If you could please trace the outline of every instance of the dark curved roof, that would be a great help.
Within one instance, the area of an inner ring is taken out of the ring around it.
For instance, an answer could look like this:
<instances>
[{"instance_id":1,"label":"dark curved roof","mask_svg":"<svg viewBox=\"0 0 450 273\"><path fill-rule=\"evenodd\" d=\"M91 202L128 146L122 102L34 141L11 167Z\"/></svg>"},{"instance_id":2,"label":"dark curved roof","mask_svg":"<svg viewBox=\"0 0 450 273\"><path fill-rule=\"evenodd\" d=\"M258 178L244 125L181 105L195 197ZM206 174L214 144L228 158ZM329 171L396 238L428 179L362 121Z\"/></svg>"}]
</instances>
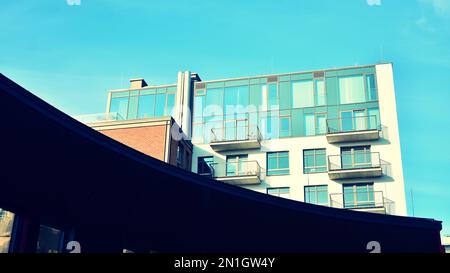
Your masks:
<instances>
[{"instance_id":1,"label":"dark curved roof","mask_svg":"<svg viewBox=\"0 0 450 273\"><path fill-rule=\"evenodd\" d=\"M75 230L76 239L80 241L86 251L119 251L123 248L141 251L177 252L181 251L198 252L365 252L368 241L379 241L384 252L439 252L441 222L435 220L383 215L330 208L274 197L214 181L180 169L140 153L86 126L53 107L0 74L0 111L2 120L0 137L2 164L0 175L0 207L37 217L41 223L55 227Z\"/></svg>"}]
</instances>

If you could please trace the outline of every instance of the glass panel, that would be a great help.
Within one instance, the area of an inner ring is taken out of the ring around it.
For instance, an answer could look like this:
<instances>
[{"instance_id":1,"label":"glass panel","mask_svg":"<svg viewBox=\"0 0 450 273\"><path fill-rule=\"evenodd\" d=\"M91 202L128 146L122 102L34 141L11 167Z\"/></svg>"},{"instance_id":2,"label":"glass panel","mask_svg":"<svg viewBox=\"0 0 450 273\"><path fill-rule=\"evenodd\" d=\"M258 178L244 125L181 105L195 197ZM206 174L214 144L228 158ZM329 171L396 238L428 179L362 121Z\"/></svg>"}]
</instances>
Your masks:
<instances>
[{"instance_id":1,"label":"glass panel","mask_svg":"<svg viewBox=\"0 0 450 273\"><path fill-rule=\"evenodd\" d=\"M279 83L280 93L280 109L291 109L291 96L290 83L288 82L281 82L283 83Z\"/></svg>"},{"instance_id":2,"label":"glass panel","mask_svg":"<svg viewBox=\"0 0 450 273\"><path fill-rule=\"evenodd\" d=\"M290 117L281 117L280 120L280 137L286 137L290 136Z\"/></svg>"},{"instance_id":3,"label":"glass panel","mask_svg":"<svg viewBox=\"0 0 450 273\"><path fill-rule=\"evenodd\" d=\"M341 127L342 131L353 131L353 112L351 111L347 111L349 112L341 112Z\"/></svg>"},{"instance_id":4,"label":"glass panel","mask_svg":"<svg viewBox=\"0 0 450 273\"><path fill-rule=\"evenodd\" d=\"M302 81L292 82L293 103L293 107L295 108L308 107L314 106L314 89L313 82L312 80L308 80L306 81Z\"/></svg>"},{"instance_id":5,"label":"glass panel","mask_svg":"<svg viewBox=\"0 0 450 273\"><path fill-rule=\"evenodd\" d=\"M193 141L198 143L203 141L203 124L194 124L193 129Z\"/></svg>"},{"instance_id":6,"label":"glass panel","mask_svg":"<svg viewBox=\"0 0 450 273\"><path fill-rule=\"evenodd\" d=\"M164 115L167 116L171 116L173 114L173 110L175 103L175 94L167 94L167 102ZM200 110L202 110L202 107L200 107Z\"/></svg>"},{"instance_id":7,"label":"glass panel","mask_svg":"<svg viewBox=\"0 0 450 273\"><path fill-rule=\"evenodd\" d=\"M319 135L326 134L326 115L322 114L316 116L316 134Z\"/></svg>"},{"instance_id":8,"label":"glass panel","mask_svg":"<svg viewBox=\"0 0 450 273\"><path fill-rule=\"evenodd\" d=\"M239 140L247 140L248 138L248 131L249 129L247 120L239 120L235 123L237 124L236 133L236 139Z\"/></svg>"},{"instance_id":9,"label":"glass panel","mask_svg":"<svg viewBox=\"0 0 450 273\"><path fill-rule=\"evenodd\" d=\"M225 121L225 140L229 141L234 140L236 140L236 125L234 120L232 121Z\"/></svg>"},{"instance_id":10,"label":"glass panel","mask_svg":"<svg viewBox=\"0 0 450 273\"><path fill-rule=\"evenodd\" d=\"M271 110L279 109L278 95L277 88L277 84L273 84L273 83L268 85L268 109Z\"/></svg>"},{"instance_id":11,"label":"glass panel","mask_svg":"<svg viewBox=\"0 0 450 273\"><path fill-rule=\"evenodd\" d=\"M380 124L380 116L379 109L377 108L371 108L373 109L368 109L368 128L373 130L377 129L379 130L381 129Z\"/></svg>"},{"instance_id":12,"label":"glass panel","mask_svg":"<svg viewBox=\"0 0 450 273\"><path fill-rule=\"evenodd\" d=\"M355 110L354 113L354 120L355 130L357 131L366 130L366 123L365 110Z\"/></svg>"},{"instance_id":13,"label":"glass panel","mask_svg":"<svg viewBox=\"0 0 450 273\"><path fill-rule=\"evenodd\" d=\"M196 96L194 99L194 117L201 117L203 115L204 105L204 96Z\"/></svg>"},{"instance_id":14,"label":"glass panel","mask_svg":"<svg viewBox=\"0 0 450 273\"><path fill-rule=\"evenodd\" d=\"M305 136L310 136L315 135L315 119L314 114L305 114L304 117L304 128Z\"/></svg>"},{"instance_id":15,"label":"glass panel","mask_svg":"<svg viewBox=\"0 0 450 273\"><path fill-rule=\"evenodd\" d=\"M366 83L368 98L369 101L373 101L378 99L377 94L377 92L375 80L375 75L371 74L372 75L366 75Z\"/></svg>"},{"instance_id":16,"label":"glass panel","mask_svg":"<svg viewBox=\"0 0 450 273\"><path fill-rule=\"evenodd\" d=\"M288 169L289 167L289 158L284 156L282 157L280 157L279 160L279 168L282 169Z\"/></svg>"},{"instance_id":17,"label":"glass panel","mask_svg":"<svg viewBox=\"0 0 450 273\"><path fill-rule=\"evenodd\" d=\"M325 205L323 204L328 204L328 192L325 188L325 191L324 189L320 189L320 192L319 190L317 196L318 198L317 203L320 204Z\"/></svg>"},{"instance_id":18,"label":"glass panel","mask_svg":"<svg viewBox=\"0 0 450 273\"><path fill-rule=\"evenodd\" d=\"M364 81L363 76L352 76L348 77L339 77L339 90L340 102L341 104L354 103L365 102Z\"/></svg>"},{"instance_id":19,"label":"glass panel","mask_svg":"<svg viewBox=\"0 0 450 273\"><path fill-rule=\"evenodd\" d=\"M155 99L155 95L145 95L139 97L138 117L139 118L149 118L154 117Z\"/></svg>"},{"instance_id":20,"label":"glass panel","mask_svg":"<svg viewBox=\"0 0 450 273\"><path fill-rule=\"evenodd\" d=\"M110 113L117 113L120 115L121 119L127 119L128 105L128 97L122 97L120 98L115 98L111 99L110 109Z\"/></svg>"},{"instance_id":21,"label":"glass panel","mask_svg":"<svg viewBox=\"0 0 450 273\"><path fill-rule=\"evenodd\" d=\"M37 253L59 253L62 251L63 245L64 233L60 230L41 225L39 234L39 238L37 244Z\"/></svg>"},{"instance_id":22,"label":"glass panel","mask_svg":"<svg viewBox=\"0 0 450 273\"><path fill-rule=\"evenodd\" d=\"M155 104L155 117L162 117L164 114L166 95L167 94L158 94L156 95Z\"/></svg>"},{"instance_id":23,"label":"glass panel","mask_svg":"<svg viewBox=\"0 0 450 273\"><path fill-rule=\"evenodd\" d=\"M137 115L138 105L138 96L133 96L129 98L129 102L128 111L127 119L136 119Z\"/></svg>"},{"instance_id":24,"label":"glass panel","mask_svg":"<svg viewBox=\"0 0 450 273\"><path fill-rule=\"evenodd\" d=\"M323 79L321 79L315 81L315 87L316 95L315 93L316 105L319 106L326 105L325 85Z\"/></svg>"}]
</instances>

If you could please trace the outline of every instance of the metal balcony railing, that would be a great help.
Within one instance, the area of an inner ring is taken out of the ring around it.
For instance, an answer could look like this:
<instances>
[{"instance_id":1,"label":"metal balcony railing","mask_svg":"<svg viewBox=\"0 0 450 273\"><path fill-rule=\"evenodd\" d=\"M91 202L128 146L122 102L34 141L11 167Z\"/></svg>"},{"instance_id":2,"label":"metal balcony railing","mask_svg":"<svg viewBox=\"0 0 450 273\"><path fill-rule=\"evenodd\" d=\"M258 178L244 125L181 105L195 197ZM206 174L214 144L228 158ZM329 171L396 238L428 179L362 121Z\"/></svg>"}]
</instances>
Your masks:
<instances>
[{"instance_id":1,"label":"metal balcony railing","mask_svg":"<svg viewBox=\"0 0 450 273\"><path fill-rule=\"evenodd\" d=\"M338 171L362 169L379 168L381 167L381 163L380 154L377 152L368 152L360 151L362 152L355 151L357 152L344 152L340 155L332 155L328 156L328 165L329 171Z\"/></svg>"},{"instance_id":2,"label":"metal balcony railing","mask_svg":"<svg viewBox=\"0 0 450 273\"><path fill-rule=\"evenodd\" d=\"M344 118L331 119L327 119L327 133L332 134L350 132L366 131L375 130L381 131L381 125L378 120L377 116L373 115L369 116L364 116Z\"/></svg>"},{"instance_id":3,"label":"metal balcony railing","mask_svg":"<svg viewBox=\"0 0 450 273\"><path fill-rule=\"evenodd\" d=\"M108 121L115 121L124 120L124 119L120 114L115 112L110 112L112 113L102 113L90 114L74 116L73 118L83 123L92 123Z\"/></svg>"},{"instance_id":4,"label":"metal balcony railing","mask_svg":"<svg viewBox=\"0 0 450 273\"><path fill-rule=\"evenodd\" d=\"M261 167L257 161L237 161L239 162L216 163L211 164L212 170L212 177L215 178L238 177L255 176L260 177L261 173Z\"/></svg>"},{"instance_id":5,"label":"metal balcony railing","mask_svg":"<svg viewBox=\"0 0 450 273\"><path fill-rule=\"evenodd\" d=\"M384 193L381 191L363 191L359 192L357 191L355 192L330 194L330 207L337 208L345 209L362 210L366 209L369 210L374 210L378 209L382 210L387 214L391 214L391 215L395 213L395 205L393 201L389 199L384 197Z\"/></svg>"},{"instance_id":6,"label":"metal balcony railing","mask_svg":"<svg viewBox=\"0 0 450 273\"><path fill-rule=\"evenodd\" d=\"M250 140L261 141L262 137L261 133L257 125L245 126L228 126L216 128L211 128L211 143L221 142L244 141Z\"/></svg>"}]
</instances>

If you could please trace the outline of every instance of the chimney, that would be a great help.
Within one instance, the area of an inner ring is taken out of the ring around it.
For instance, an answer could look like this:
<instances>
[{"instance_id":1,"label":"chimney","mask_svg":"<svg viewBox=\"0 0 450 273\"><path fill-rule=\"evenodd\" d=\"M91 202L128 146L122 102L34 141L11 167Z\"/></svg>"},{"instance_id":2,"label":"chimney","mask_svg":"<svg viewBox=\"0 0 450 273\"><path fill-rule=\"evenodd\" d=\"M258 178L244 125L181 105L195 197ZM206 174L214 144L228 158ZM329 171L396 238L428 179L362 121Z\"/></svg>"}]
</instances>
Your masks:
<instances>
[{"instance_id":1,"label":"chimney","mask_svg":"<svg viewBox=\"0 0 450 273\"><path fill-rule=\"evenodd\" d=\"M142 88L148 86L146 82L143 78L139 78L135 79L130 79L130 89L137 89Z\"/></svg>"}]
</instances>

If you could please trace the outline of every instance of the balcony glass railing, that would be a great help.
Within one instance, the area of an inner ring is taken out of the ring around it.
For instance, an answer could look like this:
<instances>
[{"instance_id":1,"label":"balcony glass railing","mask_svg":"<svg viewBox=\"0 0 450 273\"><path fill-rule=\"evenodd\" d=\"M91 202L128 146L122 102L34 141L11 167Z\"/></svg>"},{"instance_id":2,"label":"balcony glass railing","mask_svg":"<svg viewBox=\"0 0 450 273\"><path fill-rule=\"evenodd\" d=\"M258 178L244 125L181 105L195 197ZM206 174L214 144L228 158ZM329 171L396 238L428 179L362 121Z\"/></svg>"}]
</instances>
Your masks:
<instances>
[{"instance_id":1,"label":"balcony glass railing","mask_svg":"<svg viewBox=\"0 0 450 273\"><path fill-rule=\"evenodd\" d=\"M212 172L212 177L215 178L238 177L249 176L260 176L261 172L261 167L257 161L237 161L239 162L216 163L211 164Z\"/></svg>"},{"instance_id":2,"label":"balcony glass railing","mask_svg":"<svg viewBox=\"0 0 450 273\"><path fill-rule=\"evenodd\" d=\"M327 133L330 134L338 133L353 132L373 130L381 131L381 126L378 117L374 115L370 116L358 116L346 118L327 119Z\"/></svg>"},{"instance_id":3,"label":"balcony glass railing","mask_svg":"<svg viewBox=\"0 0 450 273\"><path fill-rule=\"evenodd\" d=\"M380 208L384 209L387 214L394 214L394 202L389 199L384 197L384 193L381 191L355 191L353 192L340 193L334 194L330 194L330 207L336 208L351 209L371 209Z\"/></svg>"},{"instance_id":4,"label":"balcony glass railing","mask_svg":"<svg viewBox=\"0 0 450 273\"><path fill-rule=\"evenodd\" d=\"M92 123L108 121L115 121L124 120L124 118L118 113L113 112L109 113L103 113L91 114L74 116L73 118L83 123Z\"/></svg>"},{"instance_id":5,"label":"balcony glass railing","mask_svg":"<svg viewBox=\"0 0 450 273\"><path fill-rule=\"evenodd\" d=\"M367 152L363 151L359 152L358 151L354 152L344 152L340 155L332 155L328 156L328 161L329 171L350 170L355 169L359 169L376 168L381 167L381 163L380 154L377 152Z\"/></svg>"},{"instance_id":6,"label":"balcony glass railing","mask_svg":"<svg viewBox=\"0 0 450 273\"><path fill-rule=\"evenodd\" d=\"M257 125L246 126L246 125L241 126L233 125L217 128L211 128L211 143L218 142L238 141L255 140L259 141L263 138Z\"/></svg>"}]
</instances>

